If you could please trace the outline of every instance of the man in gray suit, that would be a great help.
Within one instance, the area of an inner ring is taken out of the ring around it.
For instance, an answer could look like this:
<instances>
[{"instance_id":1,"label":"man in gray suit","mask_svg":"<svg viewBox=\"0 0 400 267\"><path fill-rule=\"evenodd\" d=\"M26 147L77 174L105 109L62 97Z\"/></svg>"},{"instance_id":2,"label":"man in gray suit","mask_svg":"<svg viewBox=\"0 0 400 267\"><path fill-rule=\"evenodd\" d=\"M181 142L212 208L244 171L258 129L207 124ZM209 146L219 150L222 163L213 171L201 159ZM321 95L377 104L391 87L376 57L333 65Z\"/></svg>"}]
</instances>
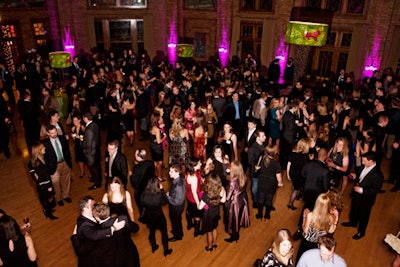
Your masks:
<instances>
[{"instance_id":1,"label":"man in gray suit","mask_svg":"<svg viewBox=\"0 0 400 267\"><path fill-rule=\"evenodd\" d=\"M100 162L100 131L99 127L93 120L93 116L90 112L83 114L83 120L86 124L86 130L84 136L83 144L85 159L86 157L86 162L92 178L93 185L87 189L93 190L101 187L102 177L101 167Z\"/></svg>"}]
</instances>

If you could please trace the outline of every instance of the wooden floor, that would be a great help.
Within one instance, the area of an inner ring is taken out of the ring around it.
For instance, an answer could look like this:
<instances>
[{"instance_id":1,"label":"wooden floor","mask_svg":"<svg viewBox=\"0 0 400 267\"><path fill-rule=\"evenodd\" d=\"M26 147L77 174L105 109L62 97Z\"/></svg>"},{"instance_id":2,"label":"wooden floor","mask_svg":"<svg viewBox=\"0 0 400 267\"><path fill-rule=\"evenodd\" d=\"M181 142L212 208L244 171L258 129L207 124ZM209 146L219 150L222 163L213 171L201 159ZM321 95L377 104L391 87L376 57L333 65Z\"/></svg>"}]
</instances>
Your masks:
<instances>
[{"instance_id":1,"label":"wooden floor","mask_svg":"<svg viewBox=\"0 0 400 267\"><path fill-rule=\"evenodd\" d=\"M77 260L70 242L70 237L77 218L79 214L77 202L80 197L90 194L99 202L104 191L100 189L93 191L86 190L90 185L87 176L79 180L77 166L73 167L73 180L71 188L71 197L73 202L62 207L57 207L55 214L60 219L54 221L46 220L42 212L33 182L27 172L28 155L25 144L21 126L17 125L18 134L12 136L10 144L12 158L7 160L4 155L0 153L0 207L21 222L23 217L29 216L32 224L32 235L38 255L38 264L42 267L55 266L68 267L77 265ZM271 244L275 232L281 228L287 228L294 232L299 216L299 209L295 211L288 210L286 206L291 186L288 181L284 179L284 186L278 190L275 201L276 211L272 212L272 218L268 221L255 220L255 210L251 209L251 227L241 230L239 243L226 244L223 239L227 237L220 222L218 230L218 248L211 253L205 251L206 237L202 236L194 238L192 231L183 230L185 235L182 241L169 244L173 251L172 255L164 258L161 248L152 255L148 239L148 229L142 224L140 231L132 236L138 248L142 266L251 266L255 259L262 256ZM337 253L345 259L349 266L389 266L394 256L393 251L382 241L387 233L396 233L400 228L400 215L399 210L400 192L394 193L388 192L392 185L385 183L383 187L387 192L378 196L365 237L360 240L356 241L351 238L357 231L353 228L345 228L339 225L334 236L338 240ZM123 150L129 161L133 161L133 152L135 148L145 147L146 143L136 141L134 147L124 147ZM351 189L351 184L345 196L345 202L346 206L341 215L340 222L347 221L349 209L349 193ZM161 245L161 234L157 233L157 242ZM300 244L298 240L294 245L296 252ZM301 207L301 202L296 202L295 206ZM384 162L385 169L387 169L388 162ZM135 208L135 218L139 213ZM164 213L168 216L167 208ZM130 185L128 189L132 192Z\"/></svg>"}]
</instances>

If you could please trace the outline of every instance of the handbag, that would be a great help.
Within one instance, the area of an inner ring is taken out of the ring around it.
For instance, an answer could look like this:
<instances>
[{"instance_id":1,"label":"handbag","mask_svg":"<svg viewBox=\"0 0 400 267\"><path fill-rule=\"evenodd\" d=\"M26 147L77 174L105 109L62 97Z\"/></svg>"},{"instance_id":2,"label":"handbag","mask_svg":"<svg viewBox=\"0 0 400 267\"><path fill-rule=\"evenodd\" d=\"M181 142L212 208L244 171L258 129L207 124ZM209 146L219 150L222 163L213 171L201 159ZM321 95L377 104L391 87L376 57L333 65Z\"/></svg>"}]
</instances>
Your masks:
<instances>
[{"instance_id":1,"label":"handbag","mask_svg":"<svg viewBox=\"0 0 400 267\"><path fill-rule=\"evenodd\" d=\"M397 252L397 254L400 254L400 241L399 234L400 236L400 231L396 234L398 235L388 234L387 234L384 240L384 242L388 244L391 248Z\"/></svg>"}]
</instances>

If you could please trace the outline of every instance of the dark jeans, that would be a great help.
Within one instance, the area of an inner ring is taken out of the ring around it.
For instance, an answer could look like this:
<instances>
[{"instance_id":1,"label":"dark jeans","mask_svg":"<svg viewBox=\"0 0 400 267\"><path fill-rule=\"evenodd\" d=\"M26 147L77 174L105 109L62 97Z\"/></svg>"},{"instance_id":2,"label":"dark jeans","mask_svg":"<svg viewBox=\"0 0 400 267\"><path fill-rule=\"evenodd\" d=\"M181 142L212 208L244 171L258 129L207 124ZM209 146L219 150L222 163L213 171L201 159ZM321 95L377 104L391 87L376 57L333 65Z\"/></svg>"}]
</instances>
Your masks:
<instances>
[{"instance_id":1,"label":"dark jeans","mask_svg":"<svg viewBox=\"0 0 400 267\"><path fill-rule=\"evenodd\" d=\"M170 205L169 206L169 214L172 227L172 231L171 231L173 235L176 239L180 239L183 237L182 220L182 214L184 210L184 202L183 204L178 206Z\"/></svg>"}]
</instances>

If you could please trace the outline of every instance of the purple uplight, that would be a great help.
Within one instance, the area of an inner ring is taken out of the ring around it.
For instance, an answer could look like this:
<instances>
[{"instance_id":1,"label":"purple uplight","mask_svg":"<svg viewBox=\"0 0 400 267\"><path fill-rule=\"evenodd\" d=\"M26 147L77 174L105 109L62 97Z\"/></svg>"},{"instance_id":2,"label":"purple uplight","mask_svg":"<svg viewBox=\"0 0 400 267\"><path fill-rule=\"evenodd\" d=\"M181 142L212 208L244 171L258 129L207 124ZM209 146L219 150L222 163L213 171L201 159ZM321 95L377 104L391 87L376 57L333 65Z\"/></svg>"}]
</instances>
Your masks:
<instances>
[{"instance_id":1,"label":"purple uplight","mask_svg":"<svg viewBox=\"0 0 400 267\"><path fill-rule=\"evenodd\" d=\"M226 27L223 27L222 30L222 39L218 49L220 61L221 61L221 65L224 67L228 65L229 61L229 48L228 35L228 31Z\"/></svg>"},{"instance_id":2,"label":"purple uplight","mask_svg":"<svg viewBox=\"0 0 400 267\"><path fill-rule=\"evenodd\" d=\"M173 11L170 17L169 30L169 34L168 45L168 58L169 64L171 64L175 69L175 64L178 60L177 51L178 38L176 21L177 21L177 10Z\"/></svg>"},{"instance_id":3,"label":"purple uplight","mask_svg":"<svg viewBox=\"0 0 400 267\"><path fill-rule=\"evenodd\" d=\"M381 58L383 58L379 55L380 47L383 41L380 32L376 28L375 32L372 49L369 51L365 58L364 64L363 75L362 77L369 77L373 76L374 71L379 69L381 62Z\"/></svg>"},{"instance_id":4,"label":"purple uplight","mask_svg":"<svg viewBox=\"0 0 400 267\"><path fill-rule=\"evenodd\" d=\"M74 43L71 38L70 30L69 28L65 28L64 31L64 37L62 43L63 41L63 45L64 51L69 52L71 54L71 58L73 58L75 53L75 48Z\"/></svg>"},{"instance_id":5,"label":"purple uplight","mask_svg":"<svg viewBox=\"0 0 400 267\"><path fill-rule=\"evenodd\" d=\"M283 76L286 64L286 60L288 55L288 47L289 46L285 45L285 35L283 35L280 39L279 45L275 53L275 59L279 59L280 72L279 83L284 83L284 79Z\"/></svg>"}]
</instances>

